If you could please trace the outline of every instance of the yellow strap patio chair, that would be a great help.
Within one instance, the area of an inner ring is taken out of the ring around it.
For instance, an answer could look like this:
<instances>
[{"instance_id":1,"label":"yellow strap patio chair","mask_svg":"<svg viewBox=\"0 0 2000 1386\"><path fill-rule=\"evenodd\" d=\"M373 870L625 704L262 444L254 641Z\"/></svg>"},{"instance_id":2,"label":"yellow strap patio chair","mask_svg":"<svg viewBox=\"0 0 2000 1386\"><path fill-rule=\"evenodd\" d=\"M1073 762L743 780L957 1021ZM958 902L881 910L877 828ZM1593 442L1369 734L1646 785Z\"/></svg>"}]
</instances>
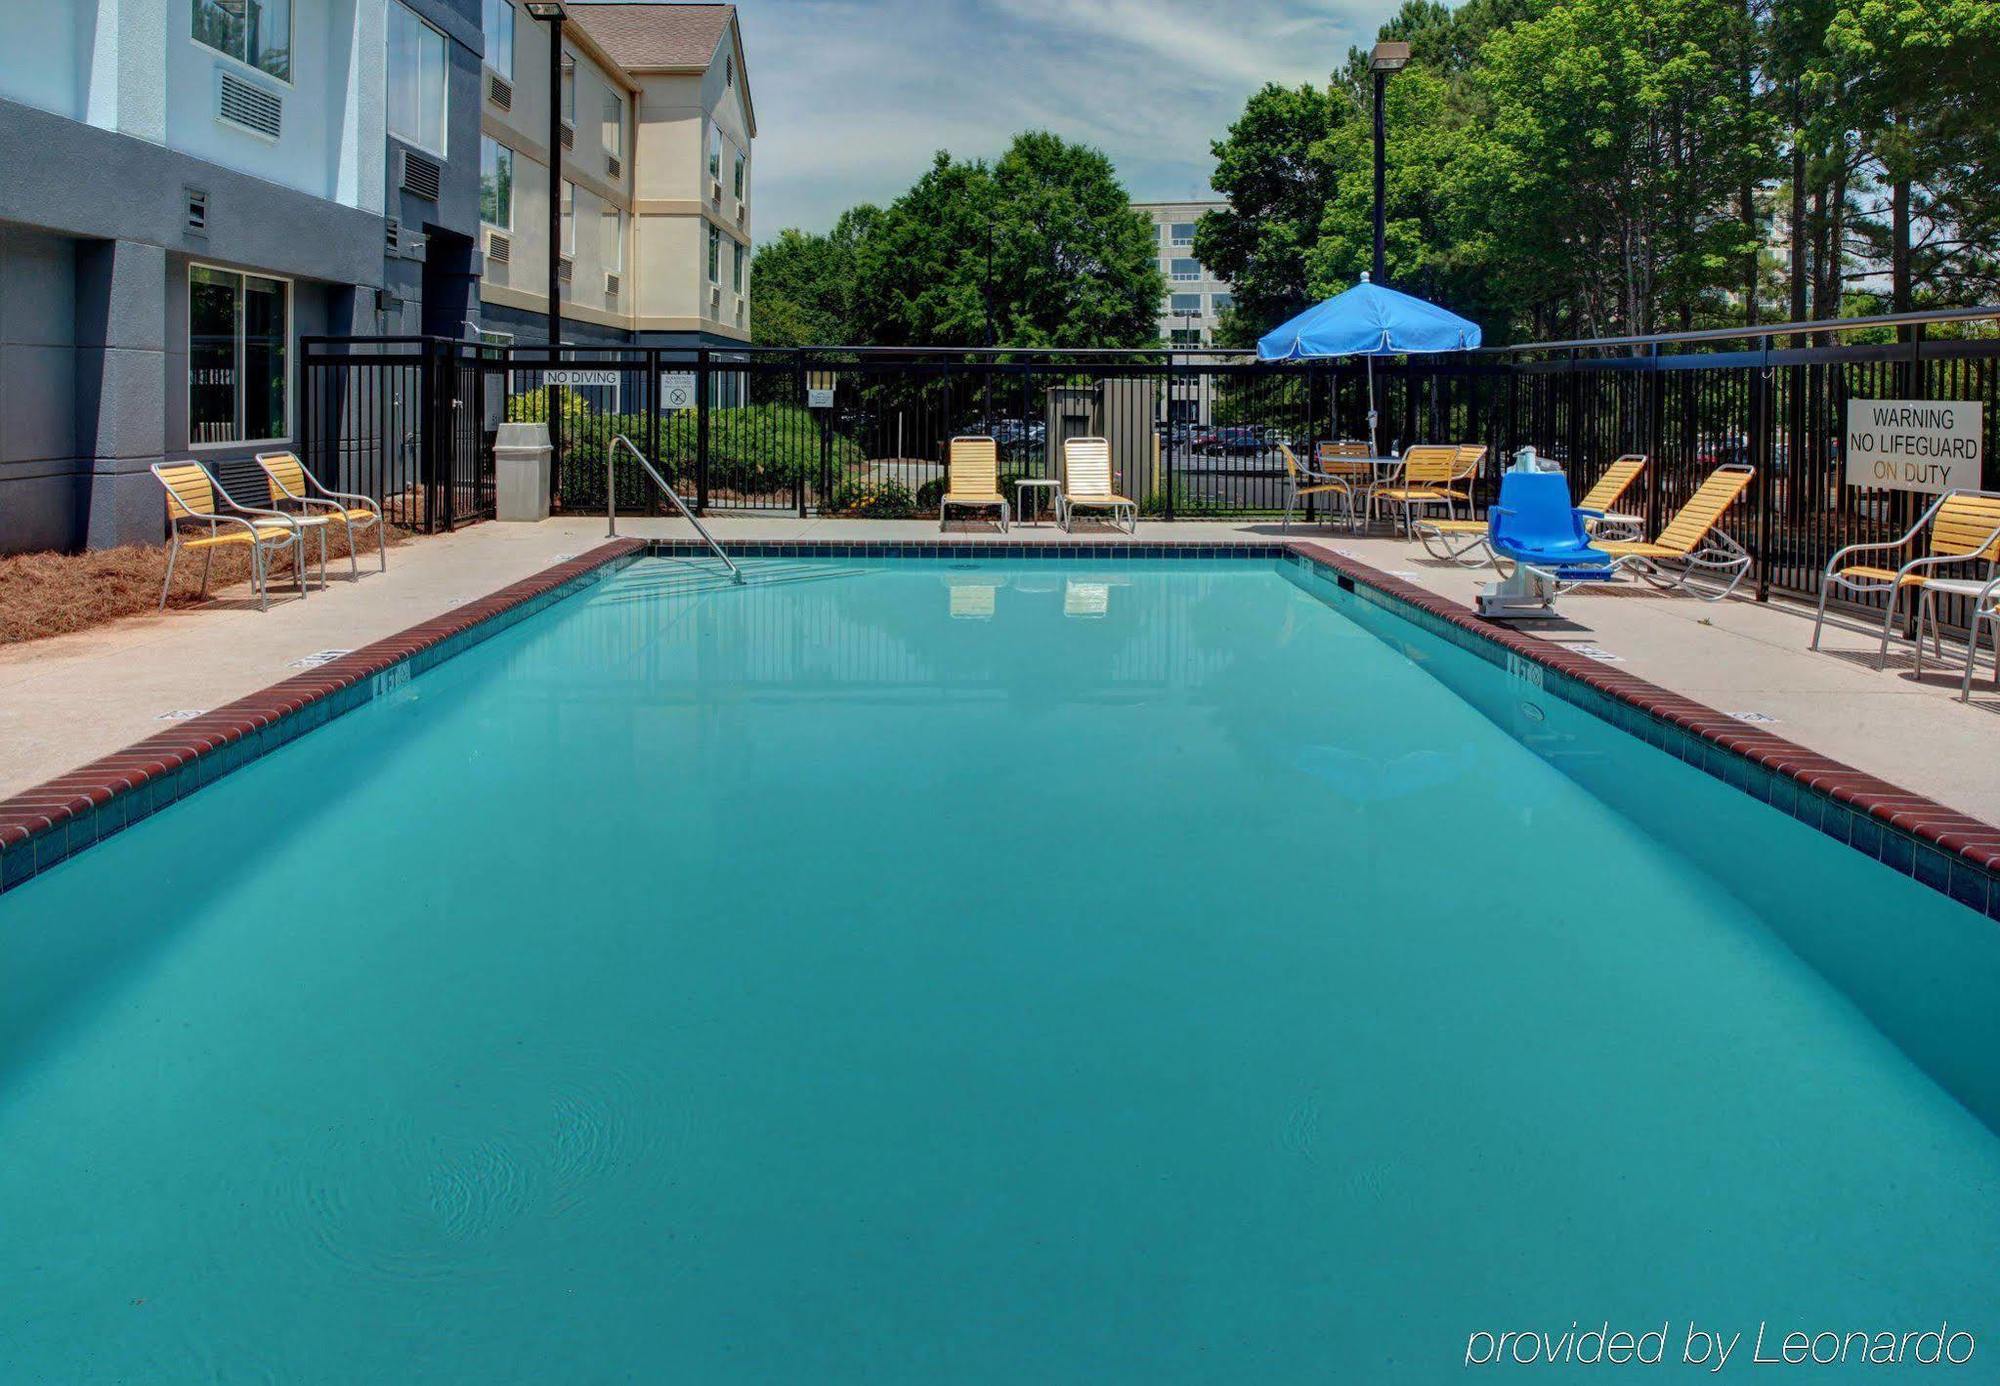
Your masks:
<instances>
[{"instance_id":1,"label":"yellow strap patio chair","mask_svg":"<svg viewBox=\"0 0 2000 1386\"><path fill-rule=\"evenodd\" d=\"M1458 447L1451 445L1414 445L1405 450L1400 467L1392 483L1373 491L1370 502L1381 500L1400 513L1404 533L1408 535L1418 514L1427 507L1442 506L1449 517L1455 514L1456 502L1461 492L1454 486L1465 477Z\"/></svg>"},{"instance_id":2,"label":"yellow strap patio chair","mask_svg":"<svg viewBox=\"0 0 2000 1386\"><path fill-rule=\"evenodd\" d=\"M1715 469L1654 540L1608 540L1595 542L1592 546L1612 556L1614 569L1629 568L1657 587L1687 590L1705 600L1718 600L1732 593L1752 564L1750 554L1719 524L1727 512L1740 499L1755 477L1755 469L1745 464L1726 464ZM1719 590L1705 591L1689 582L1697 573L1729 579Z\"/></svg>"},{"instance_id":3,"label":"yellow strap patio chair","mask_svg":"<svg viewBox=\"0 0 2000 1386\"><path fill-rule=\"evenodd\" d=\"M247 547L251 556L252 580L262 610L268 610L268 577L271 558L290 551L302 600L306 595L303 531L290 517L280 512L245 507L232 500L200 462L154 463L149 469L165 490L170 552L159 608L165 610L178 557L183 550L200 550L204 556L201 592L206 594L216 548Z\"/></svg>"},{"instance_id":4,"label":"yellow strap patio chair","mask_svg":"<svg viewBox=\"0 0 2000 1386\"><path fill-rule=\"evenodd\" d=\"M380 571L386 572L386 529L379 504L363 494L339 492L325 486L289 450L258 453L256 459L268 481L272 509L322 517L326 521L343 523L347 534L352 574L358 578L358 547L355 536L373 527L377 537Z\"/></svg>"},{"instance_id":5,"label":"yellow strap patio chair","mask_svg":"<svg viewBox=\"0 0 2000 1386\"><path fill-rule=\"evenodd\" d=\"M1983 567L1989 579L2000 562L2000 492L1957 488L1936 499L1907 532L1895 540L1849 545L1833 554L1823 574L1817 615L1810 649L1818 649L1828 601L1836 589L1862 596L1886 595L1879 661L1886 668L1889 637L1906 589L1925 595L1928 585L1939 580L1956 578L1961 585L1971 575L1963 570ZM1911 555L1899 564L1891 555Z\"/></svg>"},{"instance_id":6,"label":"yellow strap patio chair","mask_svg":"<svg viewBox=\"0 0 2000 1386\"><path fill-rule=\"evenodd\" d=\"M1136 534L1138 507L1136 502L1113 491L1108 440L1101 437L1074 437L1063 442L1064 469L1063 486L1057 498L1058 517L1065 531L1072 532L1078 509L1109 511L1115 526L1120 515L1126 516L1128 533Z\"/></svg>"},{"instance_id":7,"label":"yellow strap patio chair","mask_svg":"<svg viewBox=\"0 0 2000 1386\"><path fill-rule=\"evenodd\" d=\"M1003 532L1008 528L1009 504L999 489L996 442L992 437L983 435L958 435L949 442L947 488L940 501L940 531L945 530L949 508L998 509L1000 526Z\"/></svg>"},{"instance_id":8,"label":"yellow strap patio chair","mask_svg":"<svg viewBox=\"0 0 2000 1386\"><path fill-rule=\"evenodd\" d=\"M1345 477L1304 468L1288 444L1280 443L1278 447L1286 470L1287 493L1283 528L1288 530L1292 515L1300 500L1322 495L1338 499L1351 527L1357 518L1355 489Z\"/></svg>"}]
</instances>

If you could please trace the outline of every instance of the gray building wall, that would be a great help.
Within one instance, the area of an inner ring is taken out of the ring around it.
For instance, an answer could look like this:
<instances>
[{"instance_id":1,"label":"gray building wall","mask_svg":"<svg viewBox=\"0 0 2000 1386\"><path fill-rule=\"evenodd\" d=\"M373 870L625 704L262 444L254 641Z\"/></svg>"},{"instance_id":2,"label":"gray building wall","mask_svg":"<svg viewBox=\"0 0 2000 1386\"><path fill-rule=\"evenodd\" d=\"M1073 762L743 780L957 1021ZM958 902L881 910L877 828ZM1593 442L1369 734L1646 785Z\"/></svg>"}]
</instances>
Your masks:
<instances>
[{"instance_id":1,"label":"gray building wall","mask_svg":"<svg viewBox=\"0 0 2000 1386\"><path fill-rule=\"evenodd\" d=\"M164 538L164 500L147 470L152 463L190 454L187 423L187 264L198 261L286 277L293 282L294 338L311 332L369 330L373 322L358 313L382 278L383 221L371 213L266 182L136 138L0 99L0 148L36 151L36 157L11 159L0 185L0 452L0 551L97 547ZM198 234L187 228L188 190L207 193L207 227ZM203 459L222 464L249 460L254 446L203 448ZM297 419L296 369L290 394Z\"/></svg>"}]
</instances>

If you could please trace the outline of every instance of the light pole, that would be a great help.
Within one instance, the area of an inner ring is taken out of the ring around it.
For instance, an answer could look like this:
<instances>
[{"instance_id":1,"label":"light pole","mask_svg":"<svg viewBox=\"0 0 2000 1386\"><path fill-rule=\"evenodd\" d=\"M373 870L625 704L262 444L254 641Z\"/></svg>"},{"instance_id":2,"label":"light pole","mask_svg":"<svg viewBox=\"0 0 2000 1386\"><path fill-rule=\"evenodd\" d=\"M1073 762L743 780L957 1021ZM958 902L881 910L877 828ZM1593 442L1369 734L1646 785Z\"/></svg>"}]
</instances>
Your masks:
<instances>
[{"instance_id":1,"label":"light pole","mask_svg":"<svg viewBox=\"0 0 2000 1386\"><path fill-rule=\"evenodd\" d=\"M1384 102L1386 82L1389 74L1402 68L1410 61L1410 43L1385 41L1376 43L1370 57L1370 68L1373 78L1374 197L1373 216L1373 282L1386 285L1385 208L1386 170Z\"/></svg>"},{"instance_id":2,"label":"light pole","mask_svg":"<svg viewBox=\"0 0 2000 1386\"><path fill-rule=\"evenodd\" d=\"M551 366L556 364L561 335L559 262L561 249L562 110L561 105L562 41L566 10L561 0L528 0L526 8L531 18L547 23L550 45L549 86L549 125L548 140L550 183L548 195L548 219L547 332Z\"/></svg>"}]
</instances>

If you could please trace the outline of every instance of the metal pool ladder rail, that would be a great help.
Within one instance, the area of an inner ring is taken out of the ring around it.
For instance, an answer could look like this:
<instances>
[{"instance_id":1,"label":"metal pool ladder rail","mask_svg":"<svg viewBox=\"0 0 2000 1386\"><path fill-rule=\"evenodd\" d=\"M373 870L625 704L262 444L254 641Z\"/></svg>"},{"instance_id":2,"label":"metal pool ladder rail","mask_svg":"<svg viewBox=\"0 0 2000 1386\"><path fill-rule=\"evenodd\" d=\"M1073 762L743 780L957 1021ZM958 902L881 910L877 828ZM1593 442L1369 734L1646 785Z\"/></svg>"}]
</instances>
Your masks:
<instances>
[{"instance_id":1,"label":"metal pool ladder rail","mask_svg":"<svg viewBox=\"0 0 2000 1386\"><path fill-rule=\"evenodd\" d=\"M613 445L607 456L607 506L608 536L616 537L615 465L617 445L622 444L689 522L707 546L727 568L736 584L742 585L745 581L743 573L694 515L674 489L626 435L616 433L613 437Z\"/></svg>"}]
</instances>

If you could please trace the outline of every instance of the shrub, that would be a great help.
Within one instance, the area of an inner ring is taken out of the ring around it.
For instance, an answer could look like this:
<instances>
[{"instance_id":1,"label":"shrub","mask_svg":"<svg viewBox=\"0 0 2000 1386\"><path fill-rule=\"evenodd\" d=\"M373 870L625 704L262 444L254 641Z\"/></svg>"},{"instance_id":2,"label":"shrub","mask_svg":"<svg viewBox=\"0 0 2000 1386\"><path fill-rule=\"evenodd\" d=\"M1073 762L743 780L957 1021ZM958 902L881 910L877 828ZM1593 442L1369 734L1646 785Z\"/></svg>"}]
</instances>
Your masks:
<instances>
[{"instance_id":1,"label":"shrub","mask_svg":"<svg viewBox=\"0 0 2000 1386\"><path fill-rule=\"evenodd\" d=\"M1172 502L1174 518L1179 519L1234 516L1241 513L1241 509L1211 498L1195 496L1183 482L1175 481L1172 488ZM1167 492L1156 490L1141 501L1141 514L1149 518L1160 518L1167 513Z\"/></svg>"},{"instance_id":2,"label":"shrub","mask_svg":"<svg viewBox=\"0 0 2000 1386\"><path fill-rule=\"evenodd\" d=\"M822 513L849 518L890 519L908 519L917 517L920 512L918 504L904 484L898 481L849 478L839 484L822 509Z\"/></svg>"}]
</instances>

